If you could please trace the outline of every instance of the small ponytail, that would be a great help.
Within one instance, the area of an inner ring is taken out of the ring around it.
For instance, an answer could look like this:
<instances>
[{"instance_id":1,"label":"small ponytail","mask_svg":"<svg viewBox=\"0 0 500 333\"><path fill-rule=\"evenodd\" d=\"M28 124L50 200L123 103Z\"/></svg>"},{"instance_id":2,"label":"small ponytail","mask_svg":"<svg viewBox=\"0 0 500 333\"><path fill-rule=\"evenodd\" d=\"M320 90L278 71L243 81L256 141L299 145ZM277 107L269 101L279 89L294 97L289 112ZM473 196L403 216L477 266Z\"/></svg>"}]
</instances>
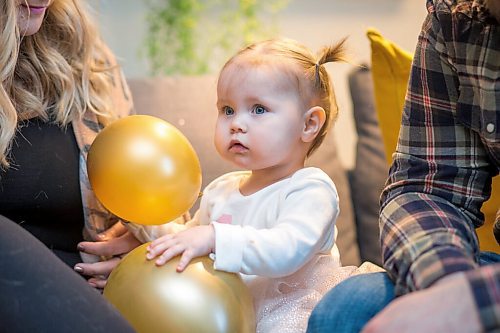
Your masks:
<instances>
[{"instance_id":1,"label":"small ponytail","mask_svg":"<svg viewBox=\"0 0 500 333\"><path fill-rule=\"evenodd\" d=\"M318 53L318 59L315 65L315 73L314 75L316 84L316 88L325 87L325 79L328 80L327 76L321 74L321 66L326 63L335 62L347 62L347 59L345 55L345 43L348 37L345 37L335 44L328 46L323 47Z\"/></svg>"},{"instance_id":2,"label":"small ponytail","mask_svg":"<svg viewBox=\"0 0 500 333\"><path fill-rule=\"evenodd\" d=\"M346 62L345 51L345 43L348 37L345 37L335 44L328 46L323 47L318 53L319 58L318 63L320 65L331 62L337 62L341 61Z\"/></svg>"},{"instance_id":3,"label":"small ponytail","mask_svg":"<svg viewBox=\"0 0 500 333\"><path fill-rule=\"evenodd\" d=\"M318 148L322 143L331 124L336 120L338 113L338 108L334 91L327 70L322 64L334 62L348 62L346 57L345 44L348 37L345 37L336 43L322 48L318 53L312 67L313 73L309 70L307 70L307 77L315 79L310 81L311 88L311 100L316 104L325 110L326 120L318 135L308 151L308 156Z\"/></svg>"}]
</instances>

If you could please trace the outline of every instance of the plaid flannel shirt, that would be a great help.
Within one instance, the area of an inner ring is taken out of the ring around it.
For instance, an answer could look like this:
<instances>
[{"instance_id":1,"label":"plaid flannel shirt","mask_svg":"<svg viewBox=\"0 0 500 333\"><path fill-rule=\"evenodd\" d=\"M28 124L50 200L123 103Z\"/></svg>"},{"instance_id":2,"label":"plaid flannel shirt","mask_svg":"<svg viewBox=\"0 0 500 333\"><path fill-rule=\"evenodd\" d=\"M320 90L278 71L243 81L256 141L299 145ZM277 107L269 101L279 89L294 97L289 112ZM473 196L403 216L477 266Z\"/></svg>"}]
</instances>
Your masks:
<instances>
[{"instance_id":1,"label":"plaid flannel shirt","mask_svg":"<svg viewBox=\"0 0 500 333\"><path fill-rule=\"evenodd\" d=\"M425 288L448 274L465 271L479 311L480 317L486 331L500 328L500 264L478 267L479 247L475 229L485 222L480 210L482 203L490 197L491 179L498 174L500 166L500 25L488 12L481 0L427 0L428 16L424 22L415 52L397 146L386 187L381 197L381 235L385 268L396 283L396 293L401 294ZM497 213L496 227L500 223Z\"/></svg>"}]
</instances>

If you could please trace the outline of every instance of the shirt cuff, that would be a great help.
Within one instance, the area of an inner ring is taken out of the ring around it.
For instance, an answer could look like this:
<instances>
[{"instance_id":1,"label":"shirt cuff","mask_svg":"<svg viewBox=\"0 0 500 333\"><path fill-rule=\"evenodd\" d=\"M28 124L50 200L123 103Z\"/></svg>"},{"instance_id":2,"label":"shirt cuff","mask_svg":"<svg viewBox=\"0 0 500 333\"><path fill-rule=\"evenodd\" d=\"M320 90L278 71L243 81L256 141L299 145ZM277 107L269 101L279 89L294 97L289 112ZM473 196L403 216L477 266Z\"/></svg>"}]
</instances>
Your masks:
<instances>
[{"instance_id":1,"label":"shirt cuff","mask_svg":"<svg viewBox=\"0 0 500 333\"><path fill-rule=\"evenodd\" d=\"M468 271L478 267L471 259L464 257L462 250L456 248L451 246L444 246L434 248L426 253L423 254L411 265L409 274L407 276L407 283L410 291L425 289L443 277L457 272Z\"/></svg>"},{"instance_id":2,"label":"shirt cuff","mask_svg":"<svg viewBox=\"0 0 500 333\"><path fill-rule=\"evenodd\" d=\"M242 266L244 243L245 245L244 236L241 226L230 225L216 222L211 222L215 231L215 254L214 269L224 271L236 273L240 271Z\"/></svg>"},{"instance_id":3,"label":"shirt cuff","mask_svg":"<svg viewBox=\"0 0 500 333\"><path fill-rule=\"evenodd\" d=\"M500 326L500 263L485 266L475 270L466 272L466 276L468 279L478 310L479 315L485 332L489 332L499 328Z\"/></svg>"}]
</instances>

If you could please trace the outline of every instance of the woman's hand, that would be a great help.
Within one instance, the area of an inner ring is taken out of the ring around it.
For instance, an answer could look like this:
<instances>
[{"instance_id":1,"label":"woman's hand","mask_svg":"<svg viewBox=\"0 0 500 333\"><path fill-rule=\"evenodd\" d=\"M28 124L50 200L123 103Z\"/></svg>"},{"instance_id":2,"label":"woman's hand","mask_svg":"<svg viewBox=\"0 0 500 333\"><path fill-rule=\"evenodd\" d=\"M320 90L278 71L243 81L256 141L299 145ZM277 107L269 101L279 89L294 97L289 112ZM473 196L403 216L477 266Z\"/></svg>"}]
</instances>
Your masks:
<instances>
[{"instance_id":1,"label":"woman's hand","mask_svg":"<svg viewBox=\"0 0 500 333\"><path fill-rule=\"evenodd\" d=\"M110 259L94 263L79 263L75 265L74 270L82 275L91 276L88 280L88 283L95 288L103 289L111 272L119 263L122 255L126 254L141 244L129 230L119 221L113 227L98 235L101 241L95 242L80 242L77 247L79 251L86 253L108 258Z\"/></svg>"},{"instance_id":2,"label":"woman's hand","mask_svg":"<svg viewBox=\"0 0 500 333\"><path fill-rule=\"evenodd\" d=\"M180 261L176 269L179 272L183 271L185 268L193 258L207 255L213 251L215 247L215 231L212 225L207 225L203 226L197 226L172 234L165 235L153 241L147 248L147 252L146 259L151 260L158 257L155 262L156 265L161 266L177 255L182 254Z\"/></svg>"}]
</instances>

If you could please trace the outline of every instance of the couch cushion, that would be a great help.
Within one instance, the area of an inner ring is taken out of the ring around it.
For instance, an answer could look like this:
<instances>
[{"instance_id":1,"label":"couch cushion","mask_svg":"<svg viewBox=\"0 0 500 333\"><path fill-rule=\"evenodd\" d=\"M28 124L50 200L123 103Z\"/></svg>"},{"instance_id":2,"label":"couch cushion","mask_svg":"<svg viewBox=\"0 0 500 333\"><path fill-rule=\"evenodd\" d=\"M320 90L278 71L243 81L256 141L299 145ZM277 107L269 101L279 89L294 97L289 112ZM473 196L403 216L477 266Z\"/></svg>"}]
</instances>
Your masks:
<instances>
[{"instance_id":1,"label":"couch cushion","mask_svg":"<svg viewBox=\"0 0 500 333\"><path fill-rule=\"evenodd\" d=\"M401 117L407 86L412 59L412 55L381 35L376 29L368 29L367 35L371 43L371 50L372 70L374 81L374 87L376 107L382 132L388 164L392 163L392 154L395 150L397 142Z\"/></svg>"},{"instance_id":2,"label":"couch cushion","mask_svg":"<svg viewBox=\"0 0 500 333\"><path fill-rule=\"evenodd\" d=\"M221 159L216 150L213 143L213 133L217 114L216 107L216 76L183 76L181 77L133 78L128 80L134 100L135 110L138 114L146 114L156 116L165 120L178 127L190 141L197 153L201 163L203 180L203 188L211 181L222 174L235 169L231 164ZM346 173L337 156L336 145L333 133L329 133L325 139L324 143L312 157L308 164L320 167L332 178L336 185L340 196L340 214L337 224L339 232L337 242L341 255L342 263L346 265L359 265L359 257L349 186ZM198 202L193 209L197 208Z\"/></svg>"},{"instance_id":3,"label":"couch cushion","mask_svg":"<svg viewBox=\"0 0 500 333\"><path fill-rule=\"evenodd\" d=\"M356 146L356 160L354 169L350 173L351 195L357 229L357 237L360 253L361 261L368 261L381 265L382 260L380 247L378 222L379 216L379 198L388 174L388 170L381 133L374 103L373 83L370 70L366 67L359 67L349 73L349 85L353 106L353 115L358 138Z\"/></svg>"}]
</instances>

